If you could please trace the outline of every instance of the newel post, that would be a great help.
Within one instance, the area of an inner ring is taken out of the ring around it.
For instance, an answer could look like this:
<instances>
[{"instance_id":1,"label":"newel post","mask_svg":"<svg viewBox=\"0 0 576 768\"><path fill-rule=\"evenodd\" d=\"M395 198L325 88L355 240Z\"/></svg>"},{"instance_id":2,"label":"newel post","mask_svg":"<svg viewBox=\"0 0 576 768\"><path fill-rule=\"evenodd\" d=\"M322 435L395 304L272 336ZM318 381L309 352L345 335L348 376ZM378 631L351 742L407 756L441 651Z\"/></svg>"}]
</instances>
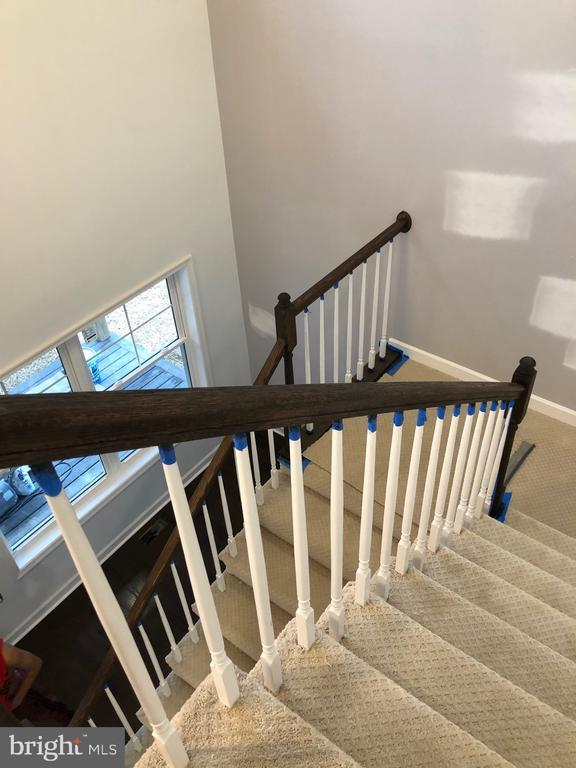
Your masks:
<instances>
[{"instance_id":1,"label":"newel post","mask_svg":"<svg viewBox=\"0 0 576 768\"><path fill-rule=\"evenodd\" d=\"M296 317L292 309L291 296L287 293L283 292L278 295L278 302L275 307L276 335L278 340L283 339L286 343L284 358L285 384L294 384L294 377L292 352L297 342Z\"/></svg>"},{"instance_id":2,"label":"newel post","mask_svg":"<svg viewBox=\"0 0 576 768\"><path fill-rule=\"evenodd\" d=\"M492 504L489 513L491 517L495 518L499 517L505 490L505 479L515 437L519 425L525 416L529 403L537 373L535 360L528 356L522 358L512 377L512 383L519 384L524 387L524 392L516 400L511 415L511 420L506 437L496 480Z\"/></svg>"}]
</instances>

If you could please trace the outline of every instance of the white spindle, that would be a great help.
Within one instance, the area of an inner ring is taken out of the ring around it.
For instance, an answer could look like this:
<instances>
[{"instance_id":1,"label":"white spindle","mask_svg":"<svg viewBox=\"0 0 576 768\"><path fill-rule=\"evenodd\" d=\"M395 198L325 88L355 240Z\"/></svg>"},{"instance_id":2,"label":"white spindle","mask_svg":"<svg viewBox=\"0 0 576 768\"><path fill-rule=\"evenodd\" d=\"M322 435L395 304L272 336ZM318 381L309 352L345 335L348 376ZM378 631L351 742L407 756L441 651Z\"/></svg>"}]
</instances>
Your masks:
<instances>
[{"instance_id":1,"label":"white spindle","mask_svg":"<svg viewBox=\"0 0 576 768\"><path fill-rule=\"evenodd\" d=\"M274 489L278 489L279 485L279 470L277 466L274 438L274 433L272 429L268 429L268 438L270 461L270 473L271 487Z\"/></svg>"},{"instance_id":2,"label":"white spindle","mask_svg":"<svg viewBox=\"0 0 576 768\"><path fill-rule=\"evenodd\" d=\"M377 416L368 416L362 498L360 535L359 540L359 561L355 579L355 602L363 606L368 602L370 593L370 581L371 577L370 562L373 523L374 489L377 432Z\"/></svg>"},{"instance_id":3,"label":"white spindle","mask_svg":"<svg viewBox=\"0 0 576 768\"><path fill-rule=\"evenodd\" d=\"M188 604L186 598L182 583L175 563L171 561L171 569L177 592L179 597L186 621L188 629L188 633L190 637L195 643L199 641L199 637L198 632L194 624L192 615Z\"/></svg>"},{"instance_id":4,"label":"white spindle","mask_svg":"<svg viewBox=\"0 0 576 768\"><path fill-rule=\"evenodd\" d=\"M142 623L138 623L138 628L144 644L149 656L158 679L160 690L165 697L169 697L171 693L169 685L163 673L157 656L152 645L148 635Z\"/></svg>"},{"instance_id":5,"label":"white spindle","mask_svg":"<svg viewBox=\"0 0 576 768\"><path fill-rule=\"evenodd\" d=\"M379 347L379 357L383 359L386 354L388 339L388 323L390 296L391 277L393 254L393 241L390 241L389 246L388 253L386 277L384 297L381 335Z\"/></svg>"},{"instance_id":6,"label":"white spindle","mask_svg":"<svg viewBox=\"0 0 576 768\"><path fill-rule=\"evenodd\" d=\"M101 567L89 541L64 490L54 467L50 463L33 466L34 479L46 495L48 504L92 603L117 657L151 726L154 738L169 768L184 768L188 763L188 757L180 737L167 717L163 706L113 591Z\"/></svg>"},{"instance_id":7,"label":"white spindle","mask_svg":"<svg viewBox=\"0 0 576 768\"><path fill-rule=\"evenodd\" d=\"M445 416L445 405L438 408L427 470L417 537L415 542L412 557L413 566L423 571L426 555L426 546L428 526L434 492L440 449L441 440Z\"/></svg>"},{"instance_id":8,"label":"white spindle","mask_svg":"<svg viewBox=\"0 0 576 768\"><path fill-rule=\"evenodd\" d=\"M376 254L374 275L373 298L371 324L370 342L371 344L369 352L368 365L369 370L373 370L375 366L376 354L376 345L378 304L379 294L380 265L381 255L380 249L379 248Z\"/></svg>"},{"instance_id":9,"label":"white spindle","mask_svg":"<svg viewBox=\"0 0 576 768\"><path fill-rule=\"evenodd\" d=\"M471 432L475 411L475 404L468 404L467 408L467 412L461 437L455 465L454 473L443 531L443 536L446 542L447 542L454 528L454 521L465 469Z\"/></svg>"},{"instance_id":10,"label":"white spindle","mask_svg":"<svg viewBox=\"0 0 576 768\"><path fill-rule=\"evenodd\" d=\"M252 461L255 485L254 487L256 502L260 507L264 502L264 494L261 479L258 453L257 449L256 436L254 432L250 432L250 437L252 457Z\"/></svg>"},{"instance_id":11,"label":"white spindle","mask_svg":"<svg viewBox=\"0 0 576 768\"><path fill-rule=\"evenodd\" d=\"M95 722L90 716L89 718L88 716L87 721L90 726L90 727L95 728L97 727Z\"/></svg>"},{"instance_id":12,"label":"white spindle","mask_svg":"<svg viewBox=\"0 0 576 768\"><path fill-rule=\"evenodd\" d=\"M435 553L439 547L443 523L443 518L446 499L451 471L454 449L456 440L461 407L460 405L454 405L443 461L440 477L436 501L433 521L430 528L430 532L428 540L428 550Z\"/></svg>"},{"instance_id":13,"label":"white spindle","mask_svg":"<svg viewBox=\"0 0 576 768\"><path fill-rule=\"evenodd\" d=\"M309 320L309 316L310 312L308 306L304 310L304 347L305 369L305 384L311 384L311 370L310 347ZM307 423L306 428L308 432L313 432L313 423Z\"/></svg>"},{"instance_id":14,"label":"white spindle","mask_svg":"<svg viewBox=\"0 0 576 768\"><path fill-rule=\"evenodd\" d=\"M487 404L484 401L480 406L474 430L467 460L465 473L454 523L454 529L455 533L459 534L463 528L470 499L470 495L480 442Z\"/></svg>"},{"instance_id":15,"label":"white spindle","mask_svg":"<svg viewBox=\"0 0 576 768\"><path fill-rule=\"evenodd\" d=\"M182 660L182 655L176 641L170 624L159 597L157 593L154 594L154 599L160 618L169 643L173 657L179 664Z\"/></svg>"},{"instance_id":16,"label":"white spindle","mask_svg":"<svg viewBox=\"0 0 576 768\"><path fill-rule=\"evenodd\" d=\"M496 455L489 480L486 497L485 504L486 513L489 514L492 505L496 483L507 435L510 423L512 411L514 406L514 401L511 401L507 411Z\"/></svg>"},{"instance_id":17,"label":"white spindle","mask_svg":"<svg viewBox=\"0 0 576 768\"><path fill-rule=\"evenodd\" d=\"M329 633L335 640L340 641L344 633L345 614L342 596L343 568L343 521L344 517L343 498L343 423L340 419L332 422L331 478L330 497L330 528L331 550L331 602L328 609Z\"/></svg>"},{"instance_id":18,"label":"white spindle","mask_svg":"<svg viewBox=\"0 0 576 768\"><path fill-rule=\"evenodd\" d=\"M425 409L419 409L417 416L416 426L413 440L403 512L401 536L397 549L395 568L398 573L404 574L408 571L410 556L410 549L411 543L410 538L416 494L424 428L427 418Z\"/></svg>"},{"instance_id":19,"label":"white spindle","mask_svg":"<svg viewBox=\"0 0 576 768\"><path fill-rule=\"evenodd\" d=\"M395 518L402 435L404 416L403 412L395 412L393 419L393 426L385 496L380 559L380 565L375 578L375 587L378 594L387 601L390 587L390 568L394 522Z\"/></svg>"},{"instance_id":20,"label":"white spindle","mask_svg":"<svg viewBox=\"0 0 576 768\"><path fill-rule=\"evenodd\" d=\"M309 556L308 551L307 530L301 448L300 428L292 426L289 430L290 465L294 557L298 605L296 611L296 623L298 644L307 650L314 644L315 634L314 611L310 604Z\"/></svg>"},{"instance_id":21,"label":"white spindle","mask_svg":"<svg viewBox=\"0 0 576 768\"><path fill-rule=\"evenodd\" d=\"M492 435L490 445L478 496L476 500L476 514L480 517L483 513L490 478L496 457L502 431L507 403L503 399L498 410Z\"/></svg>"},{"instance_id":22,"label":"white spindle","mask_svg":"<svg viewBox=\"0 0 576 768\"><path fill-rule=\"evenodd\" d=\"M265 561L258 514L252 481L246 434L234 435L234 454L242 507L251 579L257 614L260 637L263 649L261 657L264 685L274 692L278 691L282 683L282 674L280 661L275 642Z\"/></svg>"},{"instance_id":23,"label":"white spindle","mask_svg":"<svg viewBox=\"0 0 576 768\"><path fill-rule=\"evenodd\" d=\"M339 379L339 301L339 283L335 283L333 287L334 289L334 307L333 340L333 379L334 383L338 383Z\"/></svg>"},{"instance_id":24,"label":"white spindle","mask_svg":"<svg viewBox=\"0 0 576 768\"><path fill-rule=\"evenodd\" d=\"M325 383L326 379L325 372L326 368L325 353L325 296L322 294L319 302L320 310L319 323L320 321L319 334L319 379L320 383Z\"/></svg>"},{"instance_id":25,"label":"white spindle","mask_svg":"<svg viewBox=\"0 0 576 768\"><path fill-rule=\"evenodd\" d=\"M491 442L496 416L498 405L498 401L492 401L483 437L471 490L468 508L466 514L469 524L476 516L480 517L482 513L482 506L478 504L478 496Z\"/></svg>"},{"instance_id":26,"label":"white spindle","mask_svg":"<svg viewBox=\"0 0 576 768\"><path fill-rule=\"evenodd\" d=\"M218 471L218 483L221 502L227 535L228 547L229 554L233 557L237 557L237 545L234 535L226 493L222 473ZM274 477L272 474L272 484L275 488L273 479ZM275 460L273 465L275 467Z\"/></svg>"},{"instance_id":27,"label":"white spindle","mask_svg":"<svg viewBox=\"0 0 576 768\"><path fill-rule=\"evenodd\" d=\"M362 265L361 293L360 302L359 330L358 341L358 358L356 374L357 381L363 381L364 365L364 361L363 357L365 337L365 314L366 292L366 281L367 263L365 260Z\"/></svg>"},{"instance_id":28,"label":"white spindle","mask_svg":"<svg viewBox=\"0 0 576 768\"><path fill-rule=\"evenodd\" d=\"M210 548L215 571L215 581L219 590L222 592L225 590L225 582L224 575L222 572L217 548L212 525L206 501L203 501L202 506L203 516L207 533Z\"/></svg>"},{"instance_id":29,"label":"white spindle","mask_svg":"<svg viewBox=\"0 0 576 768\"><path fill-rule=\"evenodd\" d=\"M217 694L221 702L230 708L239 697L239 689L235 669L225 651L223 636L202 555L181 476L179 471L173 446L169 445L160 448L164 472L185 558L189 578L195 599L196 610L199 616L211 658L210 667Z\"/></svg>"},{"instance_id":30,"label":"white spindle","mask_svg":"<svg viewBox=\"0 0 576 768\"><path fill-rule=\"evenodd\" d=\"M352 336L353 314L353 273L350 272L348 280L348 292L347 315L347 334L346 357L346 362L345 383L352 383Z\"/></svg>"},{"instance_id":31,"label":"white spindle","mask_svg":"<svg viewBox=\"0 0 576 768\"><path fill-rule=\"evenodd\" d=\"M140 740L134 731L108 684L105 684L104 689L106 694L113 708L135 749L138 751L142 751L142 745ZM188 765L188 760L185 764L183 765Z\"/></svg>"}]
</instances>

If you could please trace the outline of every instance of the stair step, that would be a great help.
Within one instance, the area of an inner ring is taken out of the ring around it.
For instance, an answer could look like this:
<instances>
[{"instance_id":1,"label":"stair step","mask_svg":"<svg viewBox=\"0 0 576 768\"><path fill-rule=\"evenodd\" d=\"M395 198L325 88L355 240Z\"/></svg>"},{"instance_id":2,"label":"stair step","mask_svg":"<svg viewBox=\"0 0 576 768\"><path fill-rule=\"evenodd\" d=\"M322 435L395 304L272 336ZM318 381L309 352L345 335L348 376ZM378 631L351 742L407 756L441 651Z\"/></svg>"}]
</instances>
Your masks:
<instances>
[{"instance_id":1,"label":"stair step","mask_svg":"<svg viewBox=\"0 0 576 768\"><path fill-rule=\"evenodd\" d=\"M294 552L293 546L264 528L261 531L268 578L270 597L274 603L292 616L294 615L297 605ZM311 602L318 616L330 602L330 570L311 558L309 565ZM232 557L227 553L221 554L221 559L226 563L227 573L232 574L250 587L252 586L245 536L243 532L236 537L238 552L237 557Z\"/></svg>"},{"instance_id":2,"label":"stair step","mask_svg":"<svg viewBox=\"0 0 576 768\"><path fill-rule=\"evenodd\" d=\"M523 533L488 517L486 515L475 523L473 529L476 534L485 538L503 549L511 552L573 586L576 586L576 561L569 557Z\"/></svg>"},{"instance_id":3,"label":"stair step","mask_svg":"<svg viewBox=\"0 0 576 768\"><path fill-rule=\"evenodd\" d=\"M546 524L515 509L509 508L506 518L506 525L516 530L572 559L576 561L576 539Z\"/></svg>"},{"instance_id":4,"label":"stair step","mask_svg":"<svg viewBox=\"0 0 576 768\"><path fill-rule=\"evenodd\" d=\"M239 672L241 700L230 709L220 705L211 678L206 678L172 721L182 738L190 759L190 765L196 768L264 768L268 766L283 765L293 768L361 768L324 736L281 703L255 680ZM137 768L165 768L165 763L157 747L153 744L137 763Z\"/></svg>"},{"instance_id":5,"label":"stair step","mask_svg":"<svg viewBox=\"0 0 576 768\"><path fill-rule=\"evenodd\" d=\"M576 664L489 612L484 610L422 573L414 570L401 577L392 570L392 582L389 599L390 604L449 643L563 714L576 720Z\"/></svg>"},{"instance_id":6,"label":"stair step","mask_svg":"<svg viewBox=\"0 0 576 768\"><path fill-rule=\"evenodd\" d=\"M406 767L415 768L435 766L446 768L460 768L464 765L491 768L510 766L508 762L346 649L318 630L316 642L308 652L297 646L295 624L293 620L279 637L277 644L282 663L284 683L277 696L280 700L366 768ZM259 677L261 672L259 663L250 675Z\"/></svg>"},{"instance_id":7,"label":"stair step","mask_svg":"<svg viewBox=\"0 0 576 768\"><path fill-rule=\"evenodd\" d=\"M167 716L170 720L178 712L193 692L193 688L183 677L172 670L169 674L166 679L170 689L170 694L167 698L160 690L158 690L160 698ZM142 708L136 712L137 717L144 726L149 729L150 725Z\"/></svg>"},{"instance_id":8,"label":"stair step","mask_svg":"<svg viewBox=\"0 0 576 768\"><path fill-rule=\"evenodd\" d=\"M540 642L574 661L576 660L576 620L547 605L541 601L449 549L443 548L427 559L426 573L429 577L483 609L500 618Z\"/></svg>"},{"instance_id":9,"label":"stair step","mask_svg":"<svg viewBox=\"0 0 576 768\"><path fill-rule=\"evenodd\" d=\"M548 572L543 570L471 531L465 531L460 535L452 535L449 547L465 558L488 570L495 575L571 617L576 619L576 588Z\"/></svg>"},{"instance_id":10,"label":"stair step","mask_svg":"<svg viewBox=\"0 0 576 768\"><path fill-rule=\"evenodd\" d=\"M576 751L576 722L531 695L419 624L372 593L369 604L362 607L354 602L353 584L344 589L344 602L346 614L345 636L342 642L345 647L452 722L520 768L540 768L545 765L572 768ZM322 630L328 631L328 619L325 613L317 623Z\"/></svg>"}]
</instances>

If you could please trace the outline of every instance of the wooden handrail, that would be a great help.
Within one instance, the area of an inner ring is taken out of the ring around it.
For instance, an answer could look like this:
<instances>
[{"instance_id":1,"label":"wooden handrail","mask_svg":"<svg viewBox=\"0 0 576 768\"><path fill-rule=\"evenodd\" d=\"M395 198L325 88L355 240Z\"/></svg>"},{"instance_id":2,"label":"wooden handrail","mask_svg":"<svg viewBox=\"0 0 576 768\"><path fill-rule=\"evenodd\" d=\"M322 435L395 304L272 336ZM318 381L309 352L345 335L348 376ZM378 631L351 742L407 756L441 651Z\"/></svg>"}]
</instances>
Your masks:
<instances>
[{"instance_id":1,"label":"wooden handrail","mask_svg":"<svg viewBox=\"0 0 576 768\"><path fill-rule=\"evenodd\" d=\"M524 390L521 384L494 382L392 382L384 384L363 383L361 388L343 384L305 385L281 385L262 387L219 387L188 390L126 391L7 396L0 399L0 431L3 441L0 451L0 466L12 466L24 463L33 464L47 461L234 434L302 423L324 418L343 418L402 410L489 400L518 398Z\"/></svg>"}]
</instances>

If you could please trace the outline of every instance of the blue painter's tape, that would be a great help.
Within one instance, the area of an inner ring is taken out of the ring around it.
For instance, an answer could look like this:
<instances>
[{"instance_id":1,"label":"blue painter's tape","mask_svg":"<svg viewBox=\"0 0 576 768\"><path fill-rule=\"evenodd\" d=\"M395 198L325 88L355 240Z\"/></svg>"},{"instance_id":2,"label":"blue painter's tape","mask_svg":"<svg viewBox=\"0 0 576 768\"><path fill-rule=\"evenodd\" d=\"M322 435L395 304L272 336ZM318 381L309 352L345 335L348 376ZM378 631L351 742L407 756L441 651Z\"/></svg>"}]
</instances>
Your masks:
<instances>
[{"instance_id":1,"label":"blue painter's tape","mask_svg":"<svg viewBox=\"0 0 576 768\"><path fill-rule=\"evenodd\" d=\"M503 500L497 517L496 519L504 524L510 505L512 496L512 492L505 492L503 496Z\"/></svg>"},{"instance_id":2,"label":"blue painter's tape","mask_svg":"<svg viewBox=\"0 0 576 768\"><path fill-rule=\"evenodd\" d=\"M404 413L401 411L396 411L394 414L393 422L395 426L399 427L403 425L404 419Z\"/></svg>"},{"instance_id":3,"label":"blue painter's tape","mask_svg":"<svg viewBox=\"0 0 576 768\"><path fill-rule=\"evenodd\" d=\"M56 497L62 492L62 483L52 463L48 462L46 463L31 465L31 473L34 479L45 495L52 497Z\"/></svg>"},{"instance_id":4,"label":"blue painter's tape","mask_svg":"<svg viewBox=\"0 0 576 768\"><path fill-rule=\"evenodd\" d=\"M368 431L372 432L372 433L376 432L377 428L377 416L375 415L370 415L368 418L367 425Z\"/></svg>"},{"instance_id":5,"label":"blue painter's tape","mask_svg":"<svg viewBox=\"0 0 576 768\"><path fill-rule=\"evenodd\" d=\"M437 418L442 419L444 419L446 410L446 406L441 406L437 408Z\"/></svg>"},{"instance_id":6,"label":"blue painter's tape","mask_svg":"<svg viewBox=\"0 0 576 768\"><path fill-rule=\"evenodd\" d=\"M310 312L309 308L307 307L304 308L304 313L307 314Z\"/></svg>"},{"instance_id":7,"label":"blue painter's tape","mask_svg":"<svg viewBox=\"0 0 576 768\"><path fill-rule=\"evenodd\" d=\"M387 348L397 353L400 355L399 359L385 372L389 375L392 376L410 359L408 355L400 349L390 344L387 344Z\"/></svg>"},{"instance_id":8,"label":"blue painter's tape","mask_svg":"<svg viewBox=\"0 0 576 768\"><path fill-rule=\"evenodd\" d=\"M474 415L476 406L475 403L469 403L467 409L467 414L470 416Z\"/></svg>"},{"instance_id":9,"label":"blue painter's tape","mask_svg":"<svg viewBox=\"0 0 576 768\"><path fill-rule=\"evenodd\" d=\"M241 433L233 435L233 445L236 450L241 451L247 448L248 442L247 433Z\"/></svg>"},{"instance_id":10,"label":"blue painter's tape","mask_svg":"<svg viewBox=\"0 0 576 768\"><path fill-rule=\"evenodd\" d=\"M218 477L222 477L222 471L218 471Z\"/></svg>"},{"instance_id":11,"label":"blue painter's tape","mask_svg":"<svg viewBox=\"0 0 576 768\"><path fill-rule=\"evenodd\" d=\"M289 428L289 439L293 441L295 441L299 440L301 435L300 428L297 426L292 426L290 427Z\"/></svg>"},{"instance_id":12,"label":"blue painter's tape","mask_svg":"<svg viewBox=\"0 0 576 768\"><path fill-rule=\"evenodd\" d=\"M426 423L427 420L426 409L419 409L418 412L416 424L417 427L422 426Z\"/></svg>"},{"instance_id":13,"label":"blue painter's tape","mask_svg":"<svg viewBox=\"0 0 576 768\"><path fill-rule=\"evenodd\" d=\"M496 401L492 401L490 409L491 411L495 411L497 410L498 402Z\"/></svg>"},{"instance_id":14,"label":"blue painter's tape","mask_svg":"<svg viewBox=\"0 0 576 768\"><path fill-rule=\"evenodd\" d=\"M367 264L367 260L366 258L363 262L363 264Z\"/></svg>"},{"instance_id":15,"label":"blue painter's tape","mask_svg":"<svg viewBox=\"0 0 576 768\"><path fill-rule=\"evenodd\" d=\"M515 405L515 400L511 400L509 404L509 408L512 409Z\"/></svg>"},{"instance_id":16,"label":"blue painter's tape","mask_svg":"<svg viewBox=\"0 0 576 768\"><path fill-rule=\"evenodd\" d=\"M163 464L168 465L172 465L176 463L176 455L174 447L172 444L163 444L158 446L159 453Z\"/></svg>"},{"instance_id":17,"label":"blue painter's tape","mask_svg":"<svg viewBox=\"0 0 576 768\"><path fill-rule=\"evenodd\" d=\"M323 292L320 297L320 300L324 301L325 300L325 296Z\"/></svg>"},{"instance_id":18,"label":"blue painter's tape","mask_svg":"<svg viewBox=\"0 0 576 768\"><path fill-rule=\"evenodd\" d=\"M461 405L459 404L455 405L454 404L453 415L455 417L459 417L461 410Z\"/></svg>"},{"instance_id":19,"label":"blue painter's tape","mask_svg":"<svg viewBox=\"0 0 576 768\"><path fill-rule=\"evenodd\" d=\"M350 271L349 274L351 276L353 276L353 271Z\"/></svg>"},{"instance_id":20,"label":"blue painter's tape","mask_svg":"<svg viewBox=\"0 0 576 768\"><path fill-rule=\"evenodd\" d=\"M502 401L500 407L501 410L505 410L507 407L507 401L503 400Z\"/></svg>"},{"instance_id":21,"label":"blue painter's tape","mask_svg":"<svg viewBox=\"0 0 576 768\"><path fill-rule=\"evenodd\" d=\"M335 282L333 286L334 289L338 289L339 287L339 282Z\"/></svg>"},{"instance_id":22,"label":"blue painter's tape","mask_svg":"<svg viewBox=\"0 0 576 768\"><path fill-rule=\"evenodd\" d=\"M482 402L480 406L480 412L485 413L487 409L487 402Z\"/></svg>"},{"instance_id":23,"label":"blue painter's tape","mask_svg":"<svg viewBox=\"0 0 576 768\"><path fill-rule=\"evenodd\" d=\"M284 467L288 470L290 470L290 461L282 456L278 456L277 460L280 465ZM311 463L310 460L303 456L302 459L302 468L304 472Z\"/></svg>"},{"instance_id":24,"label":"blue painter's tape","mask_svg":"<svg viewBox=\"0 0 576 768\"><path fill-rule=\"evenodd\" d=\"M337 431L343 431L343 421L341 420L334 420L332 423L332 429L336 430Z\"/></svg>"}]
</instances>

